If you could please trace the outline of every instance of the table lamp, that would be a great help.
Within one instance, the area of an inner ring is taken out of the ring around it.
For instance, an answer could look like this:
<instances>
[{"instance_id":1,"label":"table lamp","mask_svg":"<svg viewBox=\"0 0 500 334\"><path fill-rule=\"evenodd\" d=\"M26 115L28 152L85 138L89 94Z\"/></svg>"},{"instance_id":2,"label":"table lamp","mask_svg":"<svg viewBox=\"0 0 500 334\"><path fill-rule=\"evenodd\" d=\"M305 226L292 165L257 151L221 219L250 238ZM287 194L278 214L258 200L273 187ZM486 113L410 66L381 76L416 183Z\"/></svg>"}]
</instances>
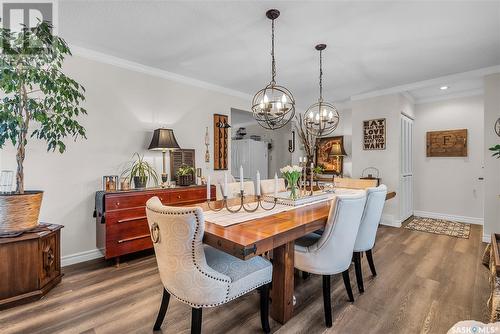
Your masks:
<instances>
[{"instance_id":1,"label":"table lamp","mask_svg":"<svg viewBox=\"0 0 500 334\"><path fill-rule=\"evenodd\" d=\"M168 178L168 174L166 172L166 154L167 150L179 149L180 147L175 137L173 130L171 129L160 128L155 130L154 131L152 139L150 144L148 148L150 150L162 151L163 161L162 172L161 177L163 182L167 182Z\"/></svg>"},{"instance_id":2,"label":"table lamp","mask_svg":"<svg viewBox=\"0 0 500 334\"><path fill-rule=\"evenodd\" d=\"M338 160L339 158L343 156L347 156L347 153L346 153L342 143L341 142L337 142L332 145L331 150L328 155L329 158L334 157ZM343 176L341 172L340 175L341 178ZM332 179L333 181L333 176Z\"/></svg>"}]
</instances>

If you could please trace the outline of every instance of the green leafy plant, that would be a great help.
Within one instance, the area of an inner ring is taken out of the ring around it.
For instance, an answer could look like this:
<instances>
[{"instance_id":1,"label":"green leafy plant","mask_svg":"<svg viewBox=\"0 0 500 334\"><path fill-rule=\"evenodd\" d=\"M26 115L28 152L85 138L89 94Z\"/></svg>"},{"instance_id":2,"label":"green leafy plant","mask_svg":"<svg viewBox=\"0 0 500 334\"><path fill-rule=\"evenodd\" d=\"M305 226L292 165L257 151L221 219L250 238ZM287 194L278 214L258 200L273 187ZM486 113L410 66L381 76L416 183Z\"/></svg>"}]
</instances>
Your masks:
<instances>
[{"instance_id":1,"label":"green leafy plant","mask_svg":"<svg viewBox=\"0 0 500 334\"><path fill-rule=\"evenodd\" d=\"M325 169L323 165L319 165L313 168L313 173L316 174L321 174L323 173Z\"/></svg>"},{"instance_id":2,"label":"green leafy plant","mask_svg":"<svg viewBox=\"0 0 500 334\"><path fill-rule=\"evenodd\" d=\"M500 159L500 144L496 144L498 145L493 146L490 148L489 149L489 150L495 152L492 155L492 157L495 157L495 155L497 159Z\"/></svg>"},{"instance_id":3,"label":"green leafy plant","mask_svg":"<svg viewBox=\"0 0 500 334\"><path fill-rule=\"evenodd\" d=\"M156 186L158 183L158 177L157 173L151 164L144 160L144 156L142 156L136 152L132 158L136 157L136 160L131 162L131 165L122 172L121 176L129 178L130 183L133 181L134 177L138 177L142 182L146 183L148 179L153 181Z\"/></svg>"},{"instance_id":4,"label":"green leafy plant","mask_svg":"<svg viewBox=\"0 0 500 334\"><path fill-rule=\"evenodd\" d=\"M179 168L176 173L179 176L183 176L191 174L194 174L195 171L194 168L185 164L182 164Z\"/></svg>"},{"instance_id":5,"label":"green leafy plant","mask_svg":"<svg viewBox=\"0 0 500 334\"><path fill-rule=\"evenodd\" d=\"M23 166L30 127L33 123L37 124L30 136L46 141L48 145L48 151L57 149L61 153L65 152L66 147L62 140L69 135L75 139L79 137L86 138L84 128L76 119L82 114L86 114L86 110L78 105L84 101L84 87L63 73L62 68L64 58L71 53L66 43L62 38L52 35L52 26L45 21L32 28L23 27L20 32L12 32L8 29L0 28L0 35L3 49L0 55L0 89L4 96L0 101L0 149L4 146L6 142L10 140L17 150L16 159L17 163L16 184L16 193L24 194L24 171Z\"/></svg>"}]
</instances>

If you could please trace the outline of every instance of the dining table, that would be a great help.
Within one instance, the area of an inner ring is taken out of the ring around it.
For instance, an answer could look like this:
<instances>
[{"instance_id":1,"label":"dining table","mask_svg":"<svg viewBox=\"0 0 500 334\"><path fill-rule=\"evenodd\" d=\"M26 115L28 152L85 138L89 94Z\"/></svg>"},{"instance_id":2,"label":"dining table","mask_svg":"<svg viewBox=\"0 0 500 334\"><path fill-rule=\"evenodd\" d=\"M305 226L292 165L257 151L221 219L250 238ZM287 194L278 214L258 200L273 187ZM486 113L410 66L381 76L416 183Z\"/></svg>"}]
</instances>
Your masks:
<instances>
[{"instance_id":1,"label":"dining table","mask_svg":"<svg viewBox=\"0 0 500 334\"><path fill-rule=\"evenodd\" d=\"M213 247L243 260L247 260L253 257L267 254L272 251L272 265L273 263L270 316L279 323L284 324L293 317L294 277L294 246L295 240L317 230L324 228L329 214L332 200L313 203L277 213L227 226L222 226L211 222L206 219L205 224L205 230L203 242ZM395 191L387 192L386 201L396 196ZM211 210L206 203L199 205L205 210ZM255 197L248 196L247 202L255 201ZM222 201L216 201L220 203L212 203L212 205L222 205Z\"/></svg>"}]
</instances>

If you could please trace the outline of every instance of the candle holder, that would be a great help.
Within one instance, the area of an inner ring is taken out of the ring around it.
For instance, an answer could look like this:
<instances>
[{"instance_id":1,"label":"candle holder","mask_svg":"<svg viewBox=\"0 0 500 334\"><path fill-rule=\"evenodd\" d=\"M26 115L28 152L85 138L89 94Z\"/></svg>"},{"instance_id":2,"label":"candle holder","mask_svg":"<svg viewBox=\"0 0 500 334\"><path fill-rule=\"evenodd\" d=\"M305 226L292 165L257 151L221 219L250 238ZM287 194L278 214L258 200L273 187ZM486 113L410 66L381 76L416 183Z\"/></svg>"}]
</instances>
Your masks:
<instances>
[{"instance_id":1,"label":"candle holder","mask_svg":"<svg viewBox=\"0 0 500 334\"><path fill-rule=\"evenodd\" d=\"M240 206L236 209L232 209L228 203L228 198L224 194L222 205L219 209L214 208L210 205L211 201L209 197L207 200L207 204L209 209L216 212L220 211L225 208L231 213L236 213L242 210L249 213L255 212L260 206L264 210L269 211L275 208L277 204L277 197L274 197L274 204L270 207L266 207L261 203L265 202L262 200L260 195L257 195L257 204L254 208L248 207L250 206L245 205L244 201L245 197L243 189L241 190L239 195L240 199Z\"/></svg>"}]
</instances>

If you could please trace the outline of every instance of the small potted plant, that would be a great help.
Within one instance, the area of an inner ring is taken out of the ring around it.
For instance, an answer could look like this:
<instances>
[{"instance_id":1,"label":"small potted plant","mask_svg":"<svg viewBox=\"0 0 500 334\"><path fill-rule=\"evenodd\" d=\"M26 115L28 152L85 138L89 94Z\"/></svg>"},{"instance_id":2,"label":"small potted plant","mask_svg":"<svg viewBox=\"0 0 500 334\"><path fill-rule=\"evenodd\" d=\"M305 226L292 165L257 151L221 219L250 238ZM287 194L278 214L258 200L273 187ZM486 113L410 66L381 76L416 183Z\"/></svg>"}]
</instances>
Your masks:
<instances>
[{"instance_id":1,"label":"small potted plant","mask_svg":"<svg viewBox=\"0 0 500 334\"><path fill-rule=\"evenodd\" d=\"M177 171L178 183L181 186L187 186L192 184L193 183L193 179L194 173L195 172L194 168L185 164L182 164Z\"/></svg>"},{"instance_id":2,"label":"small potted plant","mask_svg":"<svg viewBox=\"0 0 500 334\"><path fill-rule=\"evenodd\" d=\"M497 159L500 159L500 144L496 144L498 145L493 146L488 150L493 151L492 157L495 157L495 155Z\"/></svg>"},{"instance_id":3,"label":"small potted plant","mask_svg":"<svg viewBox=\"0 0 500 334\"><path fill-rule=\"evenodd\" d=\"M133 158L136 157L136 160L132 162L131 166L127 168L122 172L122 176L128 177L130 184L133 180L135 189L146 188L149 179L156 185L158 184L158 177L157 173L151 164L144 160L143 156L136 152L133 156Z\"/></svg>"}]
</instances>

